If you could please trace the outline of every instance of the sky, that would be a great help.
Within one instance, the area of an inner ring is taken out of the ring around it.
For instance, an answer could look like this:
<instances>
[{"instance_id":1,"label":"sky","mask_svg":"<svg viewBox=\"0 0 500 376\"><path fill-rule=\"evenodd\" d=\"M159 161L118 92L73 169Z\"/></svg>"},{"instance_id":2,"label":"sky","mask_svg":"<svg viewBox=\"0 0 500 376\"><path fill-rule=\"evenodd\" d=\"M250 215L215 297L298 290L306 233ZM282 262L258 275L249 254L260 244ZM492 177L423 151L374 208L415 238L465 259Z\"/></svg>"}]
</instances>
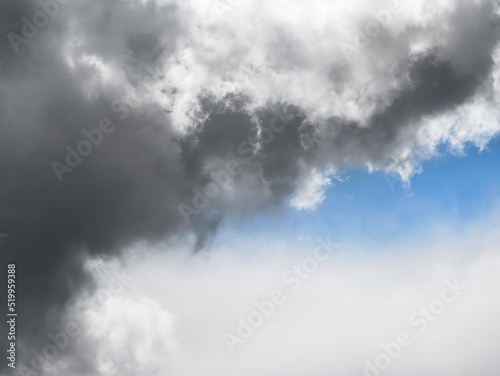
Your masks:
<instances>
[{"instance_id":1,"label":"sky","mask_svg":"<svg viewBox=\"0 0 500 376\"><path fill-rule=\"evenodd\" d=\"M249 222L229 222L220 237L231 239L247 233L286 236L291 233L298 239L329 235L339 240L351 242L361 245L381 245L415 239L424 236L430 237L437 236L434 230L438 227L445 227L452 232L459 233L483 218L491 217L498 209L500 194L499 184L500 176L500 140L494 138L483 151L470 145L462 154L450 154L443 151L441 155L423 164L421 172L413 177L409 183L405 182L398 176L381 172L369 173L363 169L345 170L341 176L341 180L335 181L327 190L322 204L315 210L304 210L298 211L288 207L284 214L265 216ZM497 223L491 220L491 227L495 227Z\"/></svg>"},{"instance_id":2,"label":"sky","mask_svg":"<svg viewBox=\"0 0 500 376\"><path fill-rule=\"evenodd\" d=\"M500 137L500 11L496 0L385 1L319 0L17 0L0 0L0 262L10 278L3 281L1 305L15 301L15 317L1 326L0 341L7 356L0 365L0 375L56 376L175 375L369 376L498 375L499 315Z\"/></svg>"}]
</instances>

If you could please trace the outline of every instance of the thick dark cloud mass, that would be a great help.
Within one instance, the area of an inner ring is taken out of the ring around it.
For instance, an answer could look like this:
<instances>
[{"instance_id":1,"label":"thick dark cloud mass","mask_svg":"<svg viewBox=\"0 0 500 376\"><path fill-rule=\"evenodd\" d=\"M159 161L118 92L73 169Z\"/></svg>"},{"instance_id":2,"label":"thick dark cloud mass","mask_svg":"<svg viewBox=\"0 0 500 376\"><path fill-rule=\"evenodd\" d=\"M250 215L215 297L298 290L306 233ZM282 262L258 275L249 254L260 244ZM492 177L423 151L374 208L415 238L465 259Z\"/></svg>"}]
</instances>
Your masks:
<instances>
[{"instance_id":1,"label":"thick dark cloud mass","mask_svg":"<svg viewBox=\"0 0 500 376\"><path fill-rule=\"evenodd\" d=\"M347 12L343 2L317 2L325 7L323 24L314 25L291 11L289 20L278 6L254 1L235 6L230 16L219 16L216 4L168 1L74 1L52 7L46 23L32 19L42 8L36 0L0 3L0 205L0 232L10 234L0 245L3 262L17 262L20 362L30 363L30 350L43 344L69 299L91 283L82 266L87 255L116 256L134 241L184 240L188 234L195 234L194 249L203 248L226 215L250 216L290 203L295 207L310 209L321 202L324 189L340 169L359 166L399 173L407 180L417 170L421 161L433 156L439 143L458 148L468 142L482 146L499 131L497 120L473 122L470 113L482 110L496 120L498 16L493 2L443 2L430 17L421 17L403 5L363 48L344 35L346 29L362 33L372 10L346 17L354 29L331 26L329 17ZM221 178L226 183L206 203L195 204L197 194ZM351 54L339 47L338 40L347 40ZM387 4L381 1L373 11L385 11ZM77 147L93 136L92 152L87 153L90 143ZM44 24L29 28L26 21Z\"/></svg>"}]
</instances>

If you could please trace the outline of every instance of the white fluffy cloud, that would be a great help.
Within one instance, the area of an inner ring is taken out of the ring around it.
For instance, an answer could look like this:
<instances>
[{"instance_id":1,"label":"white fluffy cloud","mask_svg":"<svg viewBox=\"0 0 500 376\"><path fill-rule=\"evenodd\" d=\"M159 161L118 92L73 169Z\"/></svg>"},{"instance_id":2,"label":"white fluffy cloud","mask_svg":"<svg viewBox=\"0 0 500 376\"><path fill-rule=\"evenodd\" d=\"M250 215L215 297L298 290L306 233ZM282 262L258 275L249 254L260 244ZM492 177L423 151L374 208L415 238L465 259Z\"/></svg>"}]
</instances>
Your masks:
<instances>
[{"instance_id":1,"label":"white fluffy cloud","mask_svg":"<svg viewBox=\"0 0 500 376\"><path fill-rule=\"evenodd\" d=\"M70 60L89 62L103 80L96 82L119 87L131 104L155 103L168 112L174 128L184 135L206 120L213 108L204 111L198 100L207 96L227 110L233 109L228 97L237 94L246 97L244 112L251 113L271 103L285 103L299 107L309 123L315 124L323 157L312 169L337 169L354 165L399 174L406 181L417 172L422 161L435 156L439 145L443 144L458 152L469 142L481 148L500 131L498 104L498 82L499 68L498 51L492 53L498 37L494 3L486 0L465 2L456 0L403 2L379 0L353 5L351 1L264 1L260 0L214 1L191 0L187 1L144 2L144 7L156 5L159 13L175 11L175 24L159 36L157 43L169 45L152 65L142 62L149 74L137 84L129 66L122 64L120 55L113 56L104 50L96 53L104 56L88 60L89 49L95 54L95 44L72 50ZM323 199L322 192L329 177L325 175L318 187L318 175L300 174L291 204L298 208L312 208ZM424 67L450 63L449 72ZM433 56L435 60L426 62L419 71L418 65L425 56ZM306 189L311 191L306 202L300 202ZM168 36L174 34L176 43L168 43ZM489 58L494 60L491 69L487 68Z\"/></svg>"},{"instance_id":2,"label":"white fluffy cloud","mask_svg":"<svg viewBox=\"0 0 500 376\"><path fill-rule=\"evenodd\" d=\"M323 202L326 190L329 188L332 183L331 173L322 173L314 169L313 169L305 179L301 182L301 186L297 189L296 194L291 200L291 205L298 209L314 209Z\"/></svg>"},{"instance_id":3,"label":"white fluffy cloud","mask_svg":"<svg viewBox=\"0 0 500 376\"><path fill-rule=\"evenodd\" d=\"M192 0L184 1L144 2L144 6L158 6L157 14L165 13L165 23L172 17L176 22L163 30L157 42L169 44L169 37L176 39L151 67L144 63L150 79L142 79L139 85L131 77L130 67L122 63L123 56L110 54L97 43L82 42L80 47L66 50L68 61L77 61L92 68L109 85L119 86L132 104L155 102L168 111L176 129L184 132L206 118L198 103L199 96L210 95L223 103L227 95L238 93L250 98L245 109L250 112L269 103L286 103L298 106L312 122L337 117L368 127L372 118L396 99L429 77L411 77L409 64L422 56L433 53L438 60L450 61L456 74L474 74L488 86L479 90L463 104L458 103L443 114L431 114L422 118L398 120L423 123L418 138L410 141L401 137L401 146L392 152L393 163L381 163L378 167L399 172L405 179L412 175L415 159L428 158L440 143L448 143L453 147L462 147L467 141L482 145L499 131L498 118L498 52L494 56L494 66L491 74L480 77L478 64L491 56L491 50L497 40L493 2L488 0L464 2L455 0L402 2L379 0L353 5L351 1L265 1L261 0L213 1ZM135 29L145 32L156 27L157 20L144 31L141 24L124 25L117 13L113 19L118 30L128 27L126 34ZM88 26L82 23L68 39L80 38ZM408 136L416 136L413 127ZM478 16L465 21L472 13ZM104 82L95 81L96 88ZM116 35L120 41L125 37Z\"/></svg>"}]
</instances>

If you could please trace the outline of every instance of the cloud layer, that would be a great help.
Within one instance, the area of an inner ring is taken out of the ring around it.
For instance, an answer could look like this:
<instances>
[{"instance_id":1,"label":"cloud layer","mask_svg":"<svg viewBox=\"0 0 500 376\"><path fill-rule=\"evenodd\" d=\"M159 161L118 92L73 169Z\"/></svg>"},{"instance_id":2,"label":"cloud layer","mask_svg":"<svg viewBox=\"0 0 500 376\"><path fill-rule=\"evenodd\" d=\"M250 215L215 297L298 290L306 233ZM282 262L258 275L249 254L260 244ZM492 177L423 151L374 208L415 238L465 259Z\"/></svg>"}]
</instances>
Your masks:
<instances>
[{"instance_id":1,"label":"cloud layer","mask_svg":"<svg viewBox=\"0 0 500 376\"><path fill-rule=\"evenodd\" d=\"M461 236L444 234L438 243L404 244L377 250L344 245L326 251L314 252L320 244L313 241L286 244L268 239L235 242L234 248L216 249L209 260L199 256L193 258L182 251L171 249L171 253L159 252L131 265L126 272L137 280L136 286L113 294L99 306L88 305L83 297L72 311L71 320L77 320L86 333L73 340L80 356L72 356L66 351L54 362L53 374L93 375L98 369L101 375L198 375L305 375L398 375L403 373L412 376L449 374L494 376L500 366L496 351L499 335L496 323L500 308L496 290L499 280L498 234L481 222ZM272 309L265 306L275 290L281 290L282 296ZM242 320L252 328L249 336L238 337L246 330L240 328ZM405 339L399 350L394 344L402 334ZM268 315L255 316L259 305ZM228 334L240 338L236 343L225 338ZM319 257L316 268L310 258ZM100 288L110 288L110 280Z\"/></svg>"}]
</instances>

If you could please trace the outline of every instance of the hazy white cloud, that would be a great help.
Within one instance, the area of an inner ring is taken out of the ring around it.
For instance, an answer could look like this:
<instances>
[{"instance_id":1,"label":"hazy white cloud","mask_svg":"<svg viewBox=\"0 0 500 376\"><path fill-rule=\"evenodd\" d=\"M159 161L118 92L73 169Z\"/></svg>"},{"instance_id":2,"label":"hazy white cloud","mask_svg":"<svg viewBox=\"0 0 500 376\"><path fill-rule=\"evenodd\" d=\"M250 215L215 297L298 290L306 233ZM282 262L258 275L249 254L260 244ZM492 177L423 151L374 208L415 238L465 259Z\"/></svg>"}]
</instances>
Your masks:
<instances>
[{"instance_id":1,"label":"hazy white cloud","mask_svg":"<svg viewBox=\"0 0 500 376\"><path fill-rule=\"evenodd\" d=\"M157 375L253 375L257 374L290 375L374 375L373 371L365 371L367 362L385 365L382 354L394 352L387 369L381 370L380 375L475 375L495 376L500 365L496 350L499 344L500 332L496 324L500 306L497 290L500 279L499 235L485 222L472 227L463 235L443 233L438 243L396 244L389 249L366 249L347 244L331 250L330 257L317 263L317 268L305 267L304 260L314 256L319 243L284 244L272 240L244 241L233 249L225 248L214 250L211 258L188 257L181 251L150 256L128 270L136 277L139 297L130 291L107 302L97 317L84 316L91 331L92 346L99 355L96 365L103 376L119 374L142 375L138 370L148 370ZM247 322L251 313L257 311L256 302L268 301L276 288L282 291L284 302L274 305L274 310L248 338L234 346L234 353L230 352L223 338L224 333L237 334L240 317ZM402 335L407 339L400 351L392 345ZM294 265L301 267L302 274L291 272Z\"/></svg>"}]
</instances>

